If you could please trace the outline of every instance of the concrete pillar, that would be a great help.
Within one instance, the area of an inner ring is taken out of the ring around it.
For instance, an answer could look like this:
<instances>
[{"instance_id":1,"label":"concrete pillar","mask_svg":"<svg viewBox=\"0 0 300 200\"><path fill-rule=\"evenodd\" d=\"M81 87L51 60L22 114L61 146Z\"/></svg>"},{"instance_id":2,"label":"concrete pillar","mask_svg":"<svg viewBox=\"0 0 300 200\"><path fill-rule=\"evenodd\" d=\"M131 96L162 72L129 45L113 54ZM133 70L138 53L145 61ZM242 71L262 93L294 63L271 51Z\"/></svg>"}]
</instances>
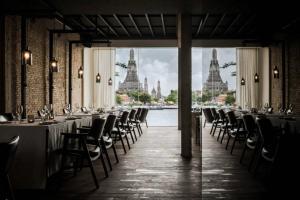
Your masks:
<instances>
[{"instance_id":1,"label":"concrete pillar","mask_svg":"<svg viewBox=\"0 0 300 200\"><path fill-rule=\"evenodd\" d=\"M188 158L192 157L191 148L192 143L191 140L192 120L191 115L191 71L191 53L192 37L192 33L191 14L181 13L178 16L177 32L178 40L178 65L179 69L178 76L179 86L178 90L179 94L178 93L179 101L179 121L178 123L181 130L181 156Z\"/></svg>"}]
</instances>

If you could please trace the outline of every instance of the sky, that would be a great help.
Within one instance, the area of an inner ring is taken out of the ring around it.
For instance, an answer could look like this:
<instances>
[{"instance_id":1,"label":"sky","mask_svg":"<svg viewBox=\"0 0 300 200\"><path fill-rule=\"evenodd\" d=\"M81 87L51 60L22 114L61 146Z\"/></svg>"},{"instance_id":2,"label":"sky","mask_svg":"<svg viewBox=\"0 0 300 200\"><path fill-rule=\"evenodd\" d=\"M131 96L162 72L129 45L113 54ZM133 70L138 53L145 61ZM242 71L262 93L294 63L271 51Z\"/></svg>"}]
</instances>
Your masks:
<instances>
[{"instance_id":1,"label":"sky","mask_svg":"<svg viewBox=\"0 0 300 200\"><path fill-rule=\"evenodd\" d=\"M138 75L141 83L144 83L144 78L147 77L148 81L148 89L150 94L153 87L157 88L157 81L160 79L162 95L167 96L170 92L170 91L178 88L178 48L134 48L135 58L138 69ZM202 90L203 81L205 82L207 78L211 57L212 59L212 48L192 48L192 90ZM221 66L227 62L236 61L236 48L215 48L217 49L219 64ZM229 85L229 89L235 89L235 77L231 77L231 72L235 70L235 66L231 66L225 69L220 69L222 78L224 82L227 80ZM128 64L130 48L116 48L116 62ZM116 82L124 81L126 74L126 69L116 66L116 70L120 73L116 78ZM117 83L115 87L119 87Z\"/></svg>"}]
</instances>

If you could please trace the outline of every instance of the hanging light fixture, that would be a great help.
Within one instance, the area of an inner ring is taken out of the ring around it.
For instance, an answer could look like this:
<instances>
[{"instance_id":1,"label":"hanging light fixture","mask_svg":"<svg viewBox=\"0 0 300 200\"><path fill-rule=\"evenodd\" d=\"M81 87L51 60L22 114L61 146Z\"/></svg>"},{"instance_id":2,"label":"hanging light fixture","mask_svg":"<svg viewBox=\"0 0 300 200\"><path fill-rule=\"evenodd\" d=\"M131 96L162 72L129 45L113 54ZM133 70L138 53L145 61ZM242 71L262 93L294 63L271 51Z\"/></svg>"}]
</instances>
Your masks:
<instances>
[{"instance_id":1,"label":"hanging light fixture","mask_svg":"<svg viewBox=\"0 0 300 200\"><path fill-rule=\"evenodd\" d=\"M58 62L55 57L52 57L50 61L50 66L51 72L58 72Z\"/></svg>"},{"instance_id":2,"label":"hanging light fixture","mask_svg":"<svg viewBox=\"0 0 300 200\"><path fill-rule=\"evenodd\" d=\"M99 49L96 51L98 51L97 54L97 64L98 68L97 66L98 70L98 74L96 76L96 83L100 83L101 81L101 77L99 71L99 62L100 64L99 59Z\"/></svg>"},{"instance_id":3,"label":"hanging light fixture","mask_svg":"<svg viewBox=\"0 0 300 200\"><path fill-rule=\"evenodd\" d=\"M273 72L274 78L280 79L279 78L279 71L276 65L273 70Z\"/></svg>"},{"instance_id":4,"label":"hanging light fixture","mask_svg":"<svg viewBox=\"0 0 300 200\"><path fill-rule=\"evenodd\" d=\"M259 76L257 72L256 72L254 76L254 82L257 83L259 82ZM256 71L258 71L258 49L256 49L257 51L256 64Z\"/></svg>"},{"instance_id":5,"label":"hanging light fixture","mask_svg":"<svg viewBox=\"0 0 300 200\"><path fill-rule=\"evenodd\" d=\"M28 49L28 45L25 50L22 51L22 63L26 65L32 65L32 52Z\"/></svg>"},{"instance_id":6,"label":"hanging light fixture","mask_svg":"<svg viewBox=\"0 0 300 200\"><path fill-rule=\"evenodd\" d=\"M242 77L241 81L241 85L245 85L245 79Z\"/></svg>"},{"instance_id":7,"label":"hanging light fixture","mask_svg":"<svg viewBox=\"0 0 300 200\"><path fill-rule=\"evenodd\" d=\"M32 53L29 49L27 45L26 47L23 51L22 49L22 64L27 65L32 65ZM26 19L26 21L26 44L28 44L28 38L27 40L28 30L28 24Z\"/></svg>"},{"instance_id":8,"label":"hanging light fixture","mask_svg":"<svg viewBox=\"0 0 300 200\"><path fill-rule=\"evenodd\" d=\"M78 78L81 79L83 78L83 69L81 65L78 70Z\"/></svg>"},{"instance_id":9,"label":"hanging light fixture","mask_svg":"<svg viewBox=\"0 0 300 200\"><path fill-rule=\"evenodd\" d=\"M58 72L58 70L59 72L58 61L55 57L56 54L57 56L56 39L54 34L53 49L55 49L54 53L55 51L55 53L53 57L51 58L50 59L49 63L51 72ZM54 23L53 26L55 30L55 20L53 20Z\"/></svg>"},{"instance_id":10,"label":"hanging light fixture","mask_svg":"<svg viewBox=\"0 0 300 200\"><path fill-rule=\"evenodd\" d=\"M111 72L111 47L110 50L110 77L108 81L108 85L111 86L113 82L112 83Z\"/></svg>"},{"instance_id":11,"label":"hanging light fixture","mask_svg":"<svg viewBox=\"0 0 300 200\"><path fill-rule=\"evenodd\" d=\"M254 79L255 83L258 83L259 81L259 75L256 73L255 72Z\"/></svg>"}]
</instances>

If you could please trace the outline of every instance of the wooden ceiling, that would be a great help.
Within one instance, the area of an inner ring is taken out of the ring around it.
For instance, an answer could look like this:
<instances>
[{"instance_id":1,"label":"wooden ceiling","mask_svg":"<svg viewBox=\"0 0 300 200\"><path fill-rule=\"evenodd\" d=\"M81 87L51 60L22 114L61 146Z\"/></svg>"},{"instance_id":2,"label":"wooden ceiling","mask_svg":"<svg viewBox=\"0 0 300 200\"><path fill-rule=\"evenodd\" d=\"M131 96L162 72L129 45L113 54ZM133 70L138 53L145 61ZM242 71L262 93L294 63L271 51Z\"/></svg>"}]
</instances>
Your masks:
<instances>
[{"instance_id":1,"label":"wooden ceiling","mask_svg":"<svg viewBox=\"0 0 300 200\"><path fill-rule=\"evenodd\" d=\"M78 0L28 0L26 1L16 0L5 1L4 11L2 13L9 14L26 15L32 17L56 17L65 23L69 29L80 32L83 38L98 39L176 39L177 21L177 12L190 13L192 17L192 27L193 39L244 39L267 38L275 34L297 34L300 32L299 23L300 17L296 9L295 3L287 1L279 3L266 1L261 2L256 0L251 1L223 0L157 0L146 1L144 0Z\"/></svg>"}]
</instances>

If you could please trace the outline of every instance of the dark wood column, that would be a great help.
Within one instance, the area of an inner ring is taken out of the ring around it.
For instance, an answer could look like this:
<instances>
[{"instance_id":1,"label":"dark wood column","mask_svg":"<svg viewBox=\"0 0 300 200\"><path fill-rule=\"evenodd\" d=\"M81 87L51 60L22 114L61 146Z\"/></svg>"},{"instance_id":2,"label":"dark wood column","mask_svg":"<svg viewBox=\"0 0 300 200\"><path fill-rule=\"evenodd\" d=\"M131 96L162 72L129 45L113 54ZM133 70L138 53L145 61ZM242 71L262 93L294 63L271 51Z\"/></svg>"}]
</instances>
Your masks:
<instances>
[{"instance_id":1,"label":"dark wood column","mask_svg":"<svg viewBox=\"0 0 300 200\"><path fill-rule=\"evenodd\" d=\"M48 65L49 73L49 104L53 104L53 74L50 67ZM49 63L53 56L53 38L54 34L53 31L50 30L49 33L49 59Z\"/></svg>"},{"instance_id":2,"label":"dark wood column","mask_svg":"<svg viewBox=\"0 0 300 200\"><path fill-rule=\"evenodd\" d=\"M69 88L68 93L68 101L71 107L72 107L72 47L73 43L71 42L69 42L69 64L68 75L69 73L68 78L68 82L69 80L68 85L69 83L68 88Z\"/></svg>"},{"instance_id":3,"label":"dark wood column","mask_svg":"<svg viewBox=\"0 0 300 200\"><path fill-rule=\"evenodd\" d=\"M21 62L21 105L22 105L24 110L23 111L22 118L26 118L27 112L26 108L27 102L26 103L27 93L27 66L25 63ZM22 15L21 22L21 52L26 49L27 43L27 27L27 18L23 16ZM22 61L22 54L20 58Z\"/></svg>"},{"instance_id":4,"label":"dark wood column","mask_svg":"<svg viewBox=\"0 0 300 200\"><path fill-rule=\"evenodd\" d=\"M5 99L5 61L5 16L1 15L0 18L0 56L0 113L4 113L5 111L5 104L6 106Z\"/></svg>"},{"instance_id":5,"label":"dark wood column","mask_svg":"<svg viewBox=\"0 0 300 200\"><path fill-rule=\"evenodd\" d=\"M178 16L177 32L178 38L178 61L179 71L178 75L179 85L179 114L180 112L179 119L179 126L181 129L181 155L184 157L189 158L192 156L191 145L192 145L191 140L192 120L191 115L191 56L192 34L191 26L192 28L191 19L191 15L186 13L179 13Z\"/></svg>"}]
</instances>

